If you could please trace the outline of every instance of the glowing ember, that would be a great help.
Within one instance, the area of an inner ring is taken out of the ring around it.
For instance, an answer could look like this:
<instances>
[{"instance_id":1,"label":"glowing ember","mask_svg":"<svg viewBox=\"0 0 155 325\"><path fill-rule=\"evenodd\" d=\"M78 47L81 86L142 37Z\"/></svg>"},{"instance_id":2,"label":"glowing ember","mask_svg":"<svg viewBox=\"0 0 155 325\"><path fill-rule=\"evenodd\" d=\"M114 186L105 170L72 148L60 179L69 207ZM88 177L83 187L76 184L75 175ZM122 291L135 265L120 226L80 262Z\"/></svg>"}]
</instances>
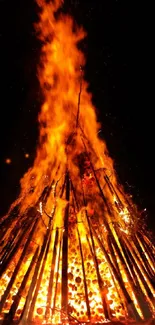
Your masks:
<instances>
[{"instance_id":1,"label":"glowing ember","mask_svg":"<svg viewBox=\"0 0 155 325\"><path fill-rule=\"evenodd\" d=\"M155 273L154 255L155 249L143 233L139 224L139 214L136 207L118 184L112 161L107 152L106 144L98 138L99 128L87 84L83 79L83 73L81 68L85 62L84 57L77 45L85 36L83 29L76 26L71 17L56 13L62 2L58 0L51 3L46 3L42 0L38 0L37 4L41 7L40 20L36 27L42 46L41 62L38 73L40 84L44 98L44 102L39 114L40 132L40 143L38 147L33 167L29 169L21 181L21 192L19 198L11 207L7 215L2 218L1 225L1 249L0 254L1 272L0 292L2 297L0 307L1 319L6 324L11 324L17 321L19 325L30 324L86 323L106 323L112 321L138 321L154 317L155 308L153 303L155 295L153 281ZM24 154L27 159L30 154ZM6 164L12 161L7 159Z\"/></svg>"},{"instance_id":2,"label":"glowing ember","mask_svg":"<svg viewBox=\"0 0 155 325\"><path fill-rule=\"evenodd\" d=\"M8 157L5 161L5 163L9 165L10 163L11 165L11 159L9 158Z\"/></svg>"}]
</instances>

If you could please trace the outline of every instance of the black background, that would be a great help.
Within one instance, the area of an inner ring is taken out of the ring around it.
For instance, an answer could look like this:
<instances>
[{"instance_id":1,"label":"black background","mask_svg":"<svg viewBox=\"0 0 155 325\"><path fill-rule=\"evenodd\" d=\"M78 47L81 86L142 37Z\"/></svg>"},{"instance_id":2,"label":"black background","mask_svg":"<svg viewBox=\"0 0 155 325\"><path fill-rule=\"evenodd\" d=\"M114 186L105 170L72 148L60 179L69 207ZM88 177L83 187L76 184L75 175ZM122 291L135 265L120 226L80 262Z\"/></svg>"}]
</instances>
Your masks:
<instances>
[{"instance_id":1,"label":"black background","mask_svg":"<svg viewBox=\"0 0 155 325\"><path fill-rule=\"evenodd\" d=\"M62 10L74 16L78 24L82 24L87 31L88 36L81 46L87 58L86 73L86 78L89 82L94 104L97 108L99 119L102 123L102 136L106 140L109 151L115 162L115 166L120 180L126 188L133 196L140 209L147 208L148 222L150 228L155 229L155 221L154 217L155 207L154 136L155 123L154 118L153 81L153 56L152 52L153 36L153 25L151 17L151 9L144 1L144 8L140 3L135 9L135 3L118 0L66 0ZM19 179L33 162L38 134L37 116L40 105L40 92L36 74L36 68L39 60L40 46L34 31L33 24L37 18L37 8L33 0L20 0L12 1L0 0L0 78L1 82L0 115L0 179L1 183L0 190L0 216L6 212L10 204L16 197L19 191ZM10 158L12 162L8 166L5 162L5 158ZM25 159L25 153L29 153L30 157Z\"/></svg>"}]
</instances>

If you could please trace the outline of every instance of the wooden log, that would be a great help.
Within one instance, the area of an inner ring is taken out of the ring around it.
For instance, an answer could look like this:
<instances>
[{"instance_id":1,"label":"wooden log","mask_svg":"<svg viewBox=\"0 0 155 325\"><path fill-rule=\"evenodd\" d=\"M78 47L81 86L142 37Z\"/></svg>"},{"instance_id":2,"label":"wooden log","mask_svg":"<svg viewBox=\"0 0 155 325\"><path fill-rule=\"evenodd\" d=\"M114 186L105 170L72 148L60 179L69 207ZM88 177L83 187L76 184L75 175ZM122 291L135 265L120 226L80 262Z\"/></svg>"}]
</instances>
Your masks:
<instances>
[{"instance_id":1,"label":"wooden log","mask_svg":"<svg viewBox=\"0 0 155 325\"><path fill-rule=\"evenodd\" d=\"M79 121L80 109L80 103L82 90L82 86L83 76L83 72L81 68L81 72L80 85L80 89L78 97L78 107L76 121L76 129L79 125Z\"/></svg>"},{"instance_id":2,"label":"wooden log","mask_svg":"<svg viewBox=\"0 0 155 325\"><path fill-rule=\"evenodd\" d=\"M120 304L125 313L125 322L127 322L128 316L128 310L125 304L125 302L123 298L124 298L120 291L119 290L118 284L115 277L114 276L114 275L110 269L110 271L111 275L113 280L113 282L115 286L117 294L120 300Z\"/></svg>"},{"instance_id":3,"label":"wooden log","mask_svg":"<svg viewBox=\"0 0 155 325\"><path fill-rule=\"evenodd\" d=\"M57 254L58 255L57 258L58 258L57 263L56 277L55 282L56 283L55 287L55 291L53 301L52 316L53 317L55 310L56 305L57 293L58 281L59 275L60 259L61 254L62 250L62 238L63 234L61 234L63 233L59 234L59 245L58 249L59 247Z\"/></svg>"},{"instance_id":4,"label":"wooden log","mask_svg":"<svg viewBox=\"0 0 155 325\"><path fill-rule=\"evenodd\" d=\"M6 316L4 320L4 324L6 319L8 323L8 324L12 323L14 319L14 316L17 310L22 294L25 288L29 277L34 267L34 265L36 261L38 255L39 249L39 247L38 246L34 254L28 269L25 275L17 293L14 299L9 312Z\"/></svg>"},{"instance_id":5,"label":"wooden log","mask_svg":"<svg viewBox=\"0 0 155 325\"><path fill-rule=\"evenodd\" d=\"M140 237L140 235L139 237L137 233L136 237L139 244L144 254L145 255L147 256L145 260L147 262L148 259L149 263L149 270L147 271L150 271L152 276L154 276L155 274L155 260L153 260L153 257L148 248L148 247L144 241L144 240L142 241ZM147 263L146 264L147 267Z\"/></svg>"},{"instance_id":6,"label":"wooden log","mask_svg":"<svg viewBox=\"0 0 155 325\"><path fill-rule=\"evenodd\" d=\"M129 212L134 215L137 216L137 212L134 206L130 204L132 203L130 201L127 197L122 191L120 187L121 186L117 186L117 189L121 194L123 196L126 203L128 207Z\"/></svg>"},{"instance_id":7,"label":"wooden log","mask_svg":"<svg viewBox=\"0 0 155 325\"><path fill-rule=\"evenodd\" d=\"M15 255L18 251L23 240L28 232L29 232L34 221L35 218L37 220L39 216L37 212L32 222L32 220L28 218L27 223L23 226L25 227L21 227L21 230L17 239L14 243L13 247L12 248L8 253L7 251L7 255L6 257L4 262L3 260L3 263L1 267L0 274L0 278L4 272L5 272L9 265L11 261L14 257Z\"/></svg>"},{"instance_id":8,"label":"wooden log","mask_svg":"<svg viewBox=\"0 0 155 325\"><path fill-rule=\"evenodd\" d=\"M155 253L154 255L155 252L153 250L153 246L151 249L151 247L148 243L141 238L141 240L143 240L143 244L145 248L145 249L147 252L151 261L152 261L153 267L155 264ZM155 268L154 266L153 270Z\"/></svg>"},{"instance_id":9,"label":"wooden log","mask_svg":"<svg viewBox=\"0 0 155 325\"><path fill-rule=\"evenodd\" d=\"M3 263L5 254L7 250L8 251L9 249L9 253L11 251L14 245L15 241L18 237L18 235L21 231L22 230L21 227L22 219L24 219L22 215L21 217L20 215L20 221L16 216L15 220L12 220L12 224L8 225L7 231L6 228L2 226L4 225L0 226L2 227L2 233L4 229L4 235L5 236L1 237L1 242L0 246L2 247L1 252L0 254L2 255L1 258L1 263ZM27 225L27 221L25 219L24 221L26 222L23 224L23 228ZM9 237L9 239L7 239L7 244L6 242L6 238ZM13 230L10 231L10 229L11 229ZM10 232L8 235L9 230ZM3 255L4 252L4 257ZM9 216L8 217L9 219Z\"/></svg>"},{"instance_id":10,"label":"wooden log","mask_svg":"<svg viewBox=\"0 0 155 325\"><path fill-rule=\"evenodd\" d=\"M79 243L80 252L82 265L83 276L83 280L85 293L86 304L87 308L88 320L91 321L91 315L89 303L88 293L87 284L85 270L84 263L84 259L83 255L82 246L81 242L80 235L78 228L77 227L77 231Z\"/></svg>"},{"instance_id":11,"label":"wooden log","mask_svg":"<svg viewBox=\"0 0 155 325\"><path fill-rule=\"evenodd\" d=\"M130 252L126 246L126 250L129 257L130 262L130 266L132 270L134 278L135 278L137 283L138 289L138 294L140 295L140 299L144 317L145 319L149 319L154 311L154 309L150 296L152 296L151 292L148 286L147 282L145 282L144 278L138 268L138 267L133 258L131 251Z\"/></svg>"},{"instance_id":12,"label":"wooden log","mask_svg":"<svg viewBox=\"0 0 155 325\"><path fill-rule=\"evenodd\" d=\"M1 257L1 263L3 269L3 267L8 259L9 259L9 256L12 256L12 253L17 244L18 247L18 240L21 234L21 236L22 236L24 229L28 229L28 227L32 225L31 224L30 222L27 222L22 228L20 224L20 226L17 232L15 228L13 228L10 234L6 244L3 248L1 252L2 256ZM0 270L0 272L0 277L2 274ZM5 238L4 241L5 242L6 242Z\"/></svg>"},{"instance_id":13,"label":"wooden log","mask_svg":"<svg viewBox=\"0 0 155 325\"><path fill-rule=\"evenodd\" d=\"M125 300L127 308L128 308L128 312L130 316L135 318L137 321L141 320L141 318L135 306L132 302L133 302L126 288L125 287L124 283L122 279L123 278L119 276L117 269L115 269L115 267L112 263L107 252L106 252L105 248L100 239L97 235L95 230L92 226L92 230L104 254L106 260L116 279L119 284L121 290Z\"/></svg>"},{"instance_id":14,"label":"wooden log","mask_svg":"<svg viewBox=\"0 0 155 325\"><path fill-rule=\"evenodd\" d=\"M110 181L109 177L106 175L105 174L104 178L108 186L111 193L111 194L116 196L117 200L118 201L121 208L123 209L124 207L124 205L118 195L113 185Z\"/></svg>"},{"instance_id":15,"label":"wooden log","mask_svg":"<svg viewBox=\"0 0 155 325\"><path fill-rule=\"evenodd\" d=\"M35 286L36 286L36 282L38 273L39 262L38 264L40 253L37 257L36 265L34 271L31 283L29 289L26 299L24 307L21 315L19 321L18 325L28 325L28 323L27 316L28 312L31 302Z\"/></svg>"},{"instance_id":16,"label":"wooden log","mask_svg":"<svg viewBox=\"0 0 155 325\"><path fill-rule=\"evenodd\" d=\"M133 292L139 306L139 310L140 309L142 314L143 314L143 310L141 304L141 302L140 302L137 290L138 288L137 289L137 284L134 284L132 277L129 271L126 263L126 259L124 258L124 254L122 255L118 245L116 242L113 242L116 252L121 263L123 269L125 273L128 280L129 285ZM123 238L125 241L126 237L126 236L124 236ZM118 236L117 230L115 228L117 235ZM121 247L123 246L122 244ZM123 253L123 248L122 251Z\"/></svg>"},{"instance_id":17,"label":"wooden log","mask_svg":"<svg viewBox=\"0 0 155 325\"><path fill-rule=\"evenodd\" d=\"M87 239L91 253L93 258L94 264L96 271L97 277L99 288L100 293L102 301L103 308L104 312L104 315L106 320L110 320L111 319L110 315L111 317L110 309L108 308L108 304L106 302L105 289L106 291L106 285L102 279L100 274L99 267L96 254L95 251L95 244L93 250L90 243L87 235Z\"/></svg>"},{"instance_id":18,"label":"wooden log","mask_svg":"<svg viewBox=\"0 0 155 325\"><path fill-rule=\"evenodd\" d=\"M33 225L29 235L28 239L27 239L22 252L17 264L11 277L10 282L9 282L7 287L3 295L1 300L0 311L1 312L5 302L8 296L13 285L17 275L22 263L27 251L29 245L32 239L34 232L36 228L37 220L36 220Z\"/></svg>"},{"instance_id":19,"label":"wooden log","mask_svg":"<svg viewBox=\"0 0 155 325\"><path fill-rule=\"evenodd\" d=\"M1 231L0 236L0 241L2 240L3 236L5 236L6 231L15 221L18 217L19 209L19 205L18 205L16 206L12 209L12 210L8 212L8 214L1 218L0 221L0 227Z\"/></svg>"},{"instance_id":20,"label":"wooden log","mask_svg":"<svg viewBox=\"0 0 155 325\"><path fill-rule=\"evenodd\" d=\"M138 259L136 254L135 254L134 250L135 248L136 249L134 244L133 242L131 243L129 244L129 243L124 236L124 239L128 248L131 252L134 259L138 266L139 270L142 274L145 279L146 283L147 281L148 288L149 286L151 293L152 291L152 295L154 295L155 291L154 293L154 289L150 281L150 279L147 274L143 266ZM131 250L131 246L133 249ZM130 245L131 244L131 245L130 247Z\"/></svg>"},{"instance_id":21,"label":"wooden log","mask_svg":"<svg viewBox=\"0 0 155 325\"><path fill-rule=\"evenodd\" d=\"M42 253L40 256L40 260L39 258L40 264L38 265L39 271L39 275L37 279L35 289L32 300L30 304L30 306L28 316L28 322L31 322L33 320L33 316L35 305L37 298L38 293L41 283L44 271L46 261L48 252L49 250L50 242L51 238L50 233L50 225L47 230L47 232L45 236ZM41 261L42 262L41 269L40 267Z\"/></svg>"},{"instance_id":22,"label":"wooden log","mask_svg":"<svg viewBox=\"0 0 155 325\"><path fill-rule=\"evenodd\" d=\"M51 265L50 277L49 282L48 288L47 301L45 317L46 321L47 320L49 316L49 311L51 308L51 302L52 296L53 284L54 274L56 259L58 246L59 232L58 227L56 230L54 244L53 255Z\"/></svg>"},{"instance_id":23,"label":"wooden log","mask_svg":"<svg viewBox=\"0 0 155 325\"><path fill-rule=\"evenodd\" d=\"M61 307L63 311L67 314L68 304L68 228L69 210L70 191L70 185L69 174L67 170L66 177L66 199L68 203L67 204L65 209L64 222L64 228L62 242L62 279L61 298ZM63 323L63 318L62 321Z\"/></svg>"},{"instance_id":24,"label":"wooden log","mask_svg":"<svg viewBox=\"0 0 155 325\"><path fill-rule=\"evenodd\" d=\"M42 260L46 250L49 236L49 228L48 228L44 237L44 238L40 251L36 264L34 272L30 286L28 294L26 298L26 301L24 306L23 311L20 318L19 325L26 325L30 323L30 322L28 319L28 314L30 318L30 316L29 312L31 307L32 302L32 298L36 287L39 276L38 276L40 269ZM32 319L32 316L31 317Z\"/></svg>"},{"instance_id":25,"label":"wooden log","mask_svg":"<svg viewBox=\"0 0 155 325\"><path fill-rule=\"evenodd\" d=\"M119 266L117 261L116 256L113 245L112 245L109 234L107 237L107 239L109 252L110 258L114 266L117 271L118 276L119 278L123 277L121 275ZM126 315L128 310L126 306L126 299L124 299L124 294L120 294L119 292L117 283L115 279L115 273L114 275L112 271L111 272L115 285L118 295L119 296L120 296L121 303L124 308ZM131 317L133 316L132 314ZM119 285L119 282L118 283Z\"/></svg>"},{"instance_id":26,"label":"wooden log","mask_svg":"<svg viewBox=\"0 0 155 325\"><path fill-rule=\"evenodd\" d=\"M149 278L151 277L153 271L152 270L150 264L149 264L145 254L145 252L142 248L138 240L136 235L135 235L132 240L132 241L134 244L135 250L135 254L136 252L137 257L143 266Z\"/></svg>"},{"instance_id":27,"label":"wooden log","mask_svg":"<svg viewBox=\"0 0 155 325\"><path fill-rule=\"evenodd\" d=\"M86 208L85 210L85 214L88 226L90 236L92 244L92 249L89 242L88 237L87 238L88 243L93 257L96 270L97 274L98 281L100 293L101 295L102 303L104 311L104 314L106 319L109 319L109 315L108 308L106 302L103 288L104 286L104 284L101 278L99 270L98 263L96 255L94 240L90 224L89 218L87 212ZM78 210L79 210L78 203L76 196L76 193L73 184L71 183L73 194L74 199ZM85 209L87 204L85 198L83 186L82 187L83 201L84 203ZM81 184L82 186L82 182L81 180ZM89 306L89 302L88 300L88 304ZM87 305L87 309L88 311L88 307ZM88 313L89 315L89 310Z\"/></svg>"}]
</instances>

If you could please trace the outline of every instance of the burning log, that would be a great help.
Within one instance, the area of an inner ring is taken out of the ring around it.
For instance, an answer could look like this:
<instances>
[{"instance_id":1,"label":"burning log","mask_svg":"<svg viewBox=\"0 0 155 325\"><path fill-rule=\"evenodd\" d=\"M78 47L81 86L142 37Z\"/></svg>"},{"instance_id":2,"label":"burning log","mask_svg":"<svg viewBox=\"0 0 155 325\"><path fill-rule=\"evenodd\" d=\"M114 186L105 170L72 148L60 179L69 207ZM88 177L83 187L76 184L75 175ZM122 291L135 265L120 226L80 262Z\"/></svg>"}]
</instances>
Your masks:
<instances>
[{"instance_id":1,"label":"burning log","mask_svg":"<svg viewBox=\"0 0 155 325\"><path fill-rule=\"evenodd\" d=\"M131 251L132 257L133 255L134 260L143 276L144 276L145 281L146 281L148 286L150 289L150 290L154 296L154 289L151 283L150 284L150 280L143 266L139 261L135 253L134 252L133 248ZM124 237L124 239L129 250L130 250L130 247L128 242ZM134 244L132 242L133 247L135 248Z\"/></svg>"},{"instance_id":2,"label":"burning log","mask_svg":"<svg viewBox=\"0 0 155 325\"><path fill-rule=\"evenodd\" d=\"M139 237L137 233L136 237L138 242L140 246L142 251L143 251L143 255L145 259L146 263L145 264L146 268L148 265L149 269L148 272L152 274L152 276L154 276L155 264L155 259L154 261L153 256L150 251L148 247L148 245L146 245L145 240L143 243L142 241L140 237L140 235ZM148 261L149 263L146 262Z\"/></svg>"},{"instance_id":3,"label":"burning log","mask_svg":"<svg viewBox=\"0 0 155 325\"><path fill-rule=\"evenodd\" d=\"M52 319L55 312L56 303L56 299L58 294L58 283L59 273L58 273L60 265L60 259L62 247L62 238L63 234L60 234L59 239L59 246L57 254L58 252L58 259L56 273L56 278L55 282L56 282L55 290L53 299L52 310Z\"/></svg>"},{"instance_id":4,"label":"burning log","mask_svg":"<svg viewBox=\"0 0 155 325\"><path fill-rule=\"evenodd\" d=\"M48 288L47 303L45 318L48 319L49 317L49 313L51 306L52 292L53 286L54 272L54 268L56 261L56 257L58 246L57 248L58 244L59 232L58 227L56 230L55 237L53 253L52 263L51 264L51 268L49 284Z\"/></svg>"},{"instance_id":5,"label":"burning log","mask_svg":"<svg viewBox=\"0 0 155 325\"><path fill-rule=\"evenodd\" d=\"M143 277L141 273L139 273L138 267L133 258L131 253L125 245L126 251L127 253L129 258L130 268L132 271L133 276L133 280L139 280L137 281L136 281L138 289L138 292L141 298L140 298L143 304L145 304L145 308L143 312L145 313L144 317L147 318L151 318L151 309L153 313L154 308L152 302L150 298L154 298L152 296L152 294L148 286L147 282L145 282Z\"/></svg>"},{"instance_id":6,"label":"burning log","mask_svg":"<svg viewBox=\"0 0 155 325\"><path fill-rule=\"evenodd\" d=\"M4 323L5 325L7 319L8 324L12 322L13 322L14 317L18 307L19 303L20 300L23 292L25 288L29 277L34 267L35 262L36 264L37 255L38 257L39 248L38 246L35 252L29 267L24 277L20 287L15 297L9 312L9 314L6 314L6 319L4 319Z\"/></svg>"},{"instance_id":7,"label":"burning log","mask_svg":"<svg viewBox=\"0 0 155 325\"><path fill-rule=\"evenodd\" d=\"M22 252L18 262L15 268L9 283L2 297L1 302L0 311L1 313L4 304L6 300L8 295L9 295L10 290L15 280L22 263L26 253L31 240L32 240L32 236L33 236L37 221L37 219L33 226L28 239L27 240L24 246L23 252ZM18 242L18 245L20 244L22 239L23 239L23 235ZM3 264L5 265L5 268L1 270L4 272L7 265ZM13 253L17 253L13 251L13 252L10 258L11 259L13 255ZM19 246L17 246L18 249ZM27 228L26 229L27 231Z\"/></svg>"},{"instance_id":8,"label":"burning log","mask_svg":"<svg viewBox=\"0 0 155 325\"><path fill-rule=\"evenodd\" d=\"M19 324L22 325L29 322L31 319L33 315L34 308L37 295L39 288L41 282L42 272L44 268L45 262L45 256L46 258L49 247L49 237L50 233L49 228L48 228L44 237L44 239L43 243L41 247L40 253L36 262L36 264L32 280L29 290L24 307L23 312L21 316L21 319ZM40 268L42 260L43 258L43 261L41 269ZM39 273L39 278L38 276ZM35 289L35 293L34 291ZM33 294L34 292L34 296Z\"/></svg>"},{"instance_id":9,"label":"burning log","mask_svg":"<svg viewBox=\"0 0 155 325\"><path fill-rule=\"evenodd\" d=\"M85 294L87 309L88 316L88 320L91 321L91 316L89 303L88 292L86 278L84 263L84 259L82 250L82 246L80 236L78 229L77 228L79 242L80 252L82 264L83 277L84 283Z\"/></svg>"},{"instance_id":10,"label":"burning log","mask_svg":"<svg viewBox=\"0 0 155 325\"><path fill-rule=\"evenodd\" d=\"M38 267L40 267L41 261L43 257L42 266L40 270L39 277L38 277L35 289L29 310L28 319L29 323L33 318L33 315L36 301L38 293L40 287L43 274L47 257L47 256L49 249L50 242L51 238L49 234L49 229L47 229L47 234L45 236L44 242L42 248L41 255L40 253L40 258L38 260ZM44 258L43 256L44 254Z\"/></svg>"},{"instance_id":11,"label":"burning log","mask_svg":"<svg viewBox=\"0 0 155 325\"><path fill-rule=\"evenodd\" d=\"M100 274L99 269L97 258L95 253L95 249L94 240L93 241L93 251L91 246L90 244L88 236L87 239L89 244L90 250L92 254L94 262L94 265L96 269L97 274L97 278L100 291L101 298L102 298L103 309L106 321L107 319L108 321L111 317L110 316L110 309L109 311L108 306L106 300L106 285L103 281ZM93 239L93 236L92 237Z\"/></svg>"},{"instance_id":12,"label":"burning log","mask_svg":"<svg viewBox=\"0 0 155 325\"><path fill-rule=\"evenodd\" d=\"M62 285L61 297L62 301L61 303L63 311L64 310L67 314L68 302L68 227L69 209L70 191L70 184L69 175L67 171L66 176L66 199L68 203L65 209L64 223L64 227L62 243ZM62 321L63 323L63 320Z\"/></svg>"},{"instance_id":13,"label":"burning log","mask_svg":"<svg viewBox=\"0 0 155 325\"><path fill-rule=\"evenodd\" d=\"M112 270L113 274L116 278L122 291L124 298L126 301L127 308L129 307L128 311L129 315L133 315L130 317L134 317L136 320L140 320L141 319L134 305L133 303L132 305L132 300L129 295L126 289L122 280L122 278L113 264L112 264L110 259L102 243L97 235L95 231L95 229L93 229L93 231L103 251L110 268Z\"/></svg>"},{"instance_id":14,"label":"burning log","mask_svg":"<svg viewBox=\"0 0 155 325\"><path fill-rule=\"evenodd\" d=\"M113 185L110 181L108 176L106 175L105 174L104 178L106 182L108 185L110 191L112 195L115 195L117 200L119 204L119 206L117 204L118 208L120 206L121 210L122 208L123 210L124 206L121 200L120 199L120 198L117 193Z\"/></svg>"},{"instance_id":15,"label":"burning log","mask_svg":"<svg viewBox=\"0 0 155 325\"><path fill-rule=\"evenodd\" d=\"M0 271L0 275L1 277L3 273L4 273L7 268L9 264L13 258L17 253L19 249L24 238L24 237L28 231L30 226L30 223L29 223L22 229L21 229L19 238L17 238L16 244L11 246L10 251L8 251L8 247L6 247L6 250L1 262L2 266Z\"/></svg>"}]
</instances>

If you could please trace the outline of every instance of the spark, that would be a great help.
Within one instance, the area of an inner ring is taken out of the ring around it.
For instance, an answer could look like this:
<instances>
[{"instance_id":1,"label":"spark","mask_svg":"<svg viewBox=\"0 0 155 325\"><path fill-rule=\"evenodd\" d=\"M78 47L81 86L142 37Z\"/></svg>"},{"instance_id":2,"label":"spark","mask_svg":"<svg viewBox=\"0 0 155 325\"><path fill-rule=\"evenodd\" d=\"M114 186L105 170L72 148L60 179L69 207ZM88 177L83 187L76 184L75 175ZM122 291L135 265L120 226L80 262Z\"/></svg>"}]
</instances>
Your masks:
<instances>
[{"instance_id":1,"label":"spark","mask_svg":"<svg viewBox=\"0 0 155 325\"><path fill-rule=\"evenodd\" d=\"M11 165L11 161L12 162L10 158L7 158L5 161L5 163L9 165L10 163Z\"/></svg>"}]
</instances>

